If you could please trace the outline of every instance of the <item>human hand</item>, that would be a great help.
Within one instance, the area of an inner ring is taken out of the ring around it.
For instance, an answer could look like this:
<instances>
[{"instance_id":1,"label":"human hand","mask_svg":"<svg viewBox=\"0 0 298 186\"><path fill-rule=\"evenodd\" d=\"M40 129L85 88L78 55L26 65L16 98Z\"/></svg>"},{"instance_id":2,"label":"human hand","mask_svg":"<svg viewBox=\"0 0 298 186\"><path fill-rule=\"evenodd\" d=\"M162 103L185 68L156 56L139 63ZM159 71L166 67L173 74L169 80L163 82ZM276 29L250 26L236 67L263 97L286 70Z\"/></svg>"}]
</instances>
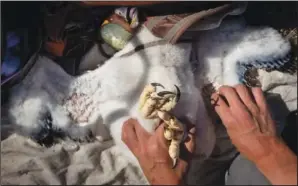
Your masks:
<instances>
[{"instance_id":1,"label":"human hand","mask_svg":"<svg viewBox=\"0 0 298 186\"><path fill-rule=\"evenodd\" d=\"M219 93L214 93L212 96L212 104L215 105L215 111L217 112L226 128L232 142L241 153L253 162L259 161L263 158L267 157L272 151L271 148L279 140L276 134L275 124L270 114L263 94L261 88L253 88L249 89L243 85L238 85L234 88L223 85L219 90Z\"/></svg>"},{"instance_id":2,"label":"human hand","mask_svg":"<svg viewBox=\"0 0 298 186\"><path fill-rule=\"evenodd\" d=\"M172 167L173 163L168 153L169 145L163 135L164 129L164 124L160 124L159 126L153 134L151 134L144 129L137 121L133 119L128 119L124 124L122 130L122 139L138 160L141 167L150 184L160 184L158 185L169 184L176 185L181 183L186 172L188 167L188 163L194 150L195 146L195 127L189 125L188 136L184 144L181 145L180 152L180 156L174 169Z\"/></svg>"}]
</instances>

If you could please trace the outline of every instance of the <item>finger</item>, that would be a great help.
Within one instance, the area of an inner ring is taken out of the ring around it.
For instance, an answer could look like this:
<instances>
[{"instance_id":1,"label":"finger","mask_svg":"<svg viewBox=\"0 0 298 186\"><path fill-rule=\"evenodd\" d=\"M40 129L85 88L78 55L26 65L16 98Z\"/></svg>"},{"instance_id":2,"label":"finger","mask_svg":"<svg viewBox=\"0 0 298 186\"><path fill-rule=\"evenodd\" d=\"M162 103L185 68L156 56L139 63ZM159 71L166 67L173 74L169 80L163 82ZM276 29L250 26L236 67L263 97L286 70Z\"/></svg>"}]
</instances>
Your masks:
<instances>
[{"instance_id":1,"label":"finger","mask_svg":"<svg viewBox=\"0 0 298 186\"><path fill-rule=\"evenodd\" d=\"M188 162L192 157L195 150L195 139L196 131L195 127L192 127L187 133L187 137L184 143L180 145L180 159L185 161Z\"/></svg>"},{"instance_id":2,"label":"finger","mask_svg":"<svg viewBox=\"0 0 298 186\"><path fill-rule=\"evenodd\" d=\"M244 106L234 88L226 86L223 86L219 88L219 91L220 95L224 96L226 99L230 108L233 109L245 109L245 106Z\"/></svg>"},{"instance_id":3,"label":"finger","mask_svg":"<svg viewBox=\"0 0 298 186\"><path fill-rule=\"evenodd\" d=\"M145 139L146 141L150 135L137 120L133 119L131 123L133 124L135 129L138 141L142 144L143 144Z\"/></svg>"},{"instance_id":4,"label":"finger","mask_svg":"<svg viewBox=\"0 0 298 186\"><path fill-rule=\"evenodd\" d=\"M183 177L188 170L188 167L189 161L184 160L180 159L179 160L178 162L177 160L177 165L176 165L174 170L178 176L178 177L183 178Z\"/></svg>"},{"instance_id":5,"label":"finger","mask_svg":"<svg viewBox=\"0 0 298 186\"><path fill-rule=\"evenodd\" d=\"M125 121L122 127L122 131L121 136L122 141L126 144L129 149L134 153L138 146L138 140L134 126L134 122L133 119L128 119L130 120Z\"/></svg>"},{"instance_id":6,"label":"finger","mask_svg":"<svg viewBox=\"0 0 298 186\"><path fill-rule=\"evenodd\" d=\"M188 134L187 136L188 140L186 140L184 144L185 144L186 150L190 152L191 153L193 153L195 149L195 141L196 129L194 125L190 130L189 128Z\"/></svg>"},{"instance_id":7,"label":"finger","mask_svg":"<svg viewBox=\"0 0 298 186\"><path fill-rule=\"evenodd\" d=\"M188 165L190 160L192 159L194 151L195 151L195 142L196 128L193 126L188 132L188 139L184 144L180 145L180 154L179 161L177 161L177 164L175 168L176 173L180 175L183 175L187 170Z\"/></svg>"},{"instance_id":8,"label":"finger","mask_svg":"<svg viewBox=\"0 0 298 186\"><path fill-rule=\"evenodd\" d=\"M193 124L192 123L186 116L181 116L183 117L179 117L177 118L179 122L180 122L184 125L186 126L186 130L189 131L194 127L196 126Z\"/></svg>"},{"instance_id":9,"label":"finger","mask_svg":"<svg viewBox=\"0 0 298 186\"><path fill-rule=\"evenodd\" d=\"M183 125L187 127L185 127L186 132L188 132L188 134L191 134L191 131L194 131L195 133L195 129L192 128L195 128L195 125L193 124L192 123L189 119L189 118L185 116L182 116L177 118L178 122L179 122ZM194 133L193 135L195 135Z\"/></svg>"},{"instance_id":10,"label":"finger","mask_svg":"<svg viewBox=\"0 0 298 186\"><path fill-rule=\"evenodd\" d=\"M258 115L259 112L259 108L257 106L255 101L250 92L246 87L245 85L238 85L235 87L236 91L244 104L251 113L254 116Z\"/></svg>"},{"instance_id":11,"label":"finger","mask_svg":"<svg viewBox=\"0 0 298 186\"><path fill-rule=\"evenodd\" d=\"M266 100L263 93L262 89L259 87L255 87L251 89L253 95L258 107L259 107L260 111L263 111L261 112L266 113L268 110Z\"/></svg>"},{"instance_id":12,"label":"finger","mask_svg":"<svg viewBox=\"0 0 298 186\"><path fill-rule=\"evenodd\" d=\"M214 95L213 93L211 97L212 101L211 104L215 105L214 106L214 108L216 112L222 120L226 114L227 115L228 112L229 114L229 108L225 101L223 99L218 93L214 93Z\"/></svg>"},{"instance_id":13,"label":"finger","mask_svg":"<svg viewBox=\"0 0 298 186\"><path fill-rule=\"evenodd\" d=\"M195 138L196 133L196 129L194 124L192 124L188 118L184 116L183 117L179 117L179 119L177 118L181 124L186 126L186 132L185 130L187 137L186 135L186 139L183 141L184 145L181 145L185 147L185 151L189 152L190 153L194 152L195 142L194 138Z\"/></svg>"},{"instance_id":14,"label":"finger","mask_svg":"<svg viewBox=\"0 0 298 186\"><path fill-rule=\"evenodd\" d=\"M270 132L271 130L274 134L276 130L275 122L273 120L268 107L266 99L261 88L259 87L254 87L256 88L252 88L252 91L254 98L255 99L261 113L257 116L256 117L258 121L261 132L266 132L270 130Z\"/></svg>"}]
</instances>

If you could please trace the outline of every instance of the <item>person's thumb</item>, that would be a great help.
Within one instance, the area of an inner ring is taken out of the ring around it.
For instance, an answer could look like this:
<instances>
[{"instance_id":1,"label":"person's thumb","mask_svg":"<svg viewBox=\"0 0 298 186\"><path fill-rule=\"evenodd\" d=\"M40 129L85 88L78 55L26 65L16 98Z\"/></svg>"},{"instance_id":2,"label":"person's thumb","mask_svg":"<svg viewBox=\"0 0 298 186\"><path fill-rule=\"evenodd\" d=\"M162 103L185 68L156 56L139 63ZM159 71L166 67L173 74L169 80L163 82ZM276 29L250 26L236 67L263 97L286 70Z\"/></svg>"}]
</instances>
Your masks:
<instances>
[{"instance_id":1,"label":"person's thumb","mask_svg":"<svg viewBox=\"0 0 298 186\"><path fill-rule=\"evenodd\" d=\"M193 127L189 129L187 133L187 137L184 143L187 150L191 153L193 153L195 150L195 138L196 130L195 126L191 126Z\"/></svg>"},{"instance_id":2,"label":"person's thumb","mask_svg":"<svg viewBox=\"0 0 298 186\"><path fill-rule=\"evenodd\" d=\"M184 117L180 117L179 120L180 123L181 121L181 124L185 126L185 130L186 130L184 135L186 135L184 142L185 146L187 151L192 152L190 153L194 152L195 142L196 129L194 124L192 124L192 123L188 118Z\"/></svg>"}]
</instances>

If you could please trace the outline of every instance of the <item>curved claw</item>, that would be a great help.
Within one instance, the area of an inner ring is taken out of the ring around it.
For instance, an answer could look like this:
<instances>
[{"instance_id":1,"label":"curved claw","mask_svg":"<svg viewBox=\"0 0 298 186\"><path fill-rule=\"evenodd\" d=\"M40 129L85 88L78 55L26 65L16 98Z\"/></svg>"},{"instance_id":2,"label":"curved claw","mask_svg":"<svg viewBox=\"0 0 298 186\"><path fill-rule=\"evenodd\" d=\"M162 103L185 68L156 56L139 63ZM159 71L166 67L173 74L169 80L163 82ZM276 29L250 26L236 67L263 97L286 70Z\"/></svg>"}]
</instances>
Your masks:
<instances>
[{"instance_id":1,"label":"curved claw","mask_svg":"<svg viewBox=\"0 0 298 186\"><path fill-rule=\"evenodd\" d=\"M176 98L175 99L177 103L180 99L181 93L179 87L176 85L174 85L176 89Z\"/></svg>"},{"instance_id":2,"label":"curved claw","mask_svg":"<svg viewBox=\"0 0 298 186\"><path fill-rule=\"evenodd\" d=\"M174 85L176 89L176 93L169 91L164 91L157 93L158 96L163 97L165 95L170 94L175 95L175 99L176 103L180 100L181 94L179 87L176 85Z\"/></svg>"},{"instance_id":3,"label":"curved claw","mask_svg":"<svg viewBox=\"0 0 298 186\"><path fill-rule=\"evenodd\" d=\"M158 83L151 83L152 86L155 87L159 86L163 88L165 88L162 84Z\"/></svg>"},{"instance_id":4,"label":"curved claw","mask_svg":"<svg viewBox=\"0 0 298 186\"><path fill-rule=\"evenodd\" d=\"M177 164L177 159L173 159L173 164L172 168L175 168Z\"/></svg>"},{"instance_id":5,"label":"curved claw","mask_svg":"<svg viewBox=\"0 0 298 186\"><path fill-rule=\"evenodd\" d=\"M163 91L156 94L161 97L163 97L165 95L169 94L176 95L175 93L168 91Z\"/></svg>"}]
</instances>

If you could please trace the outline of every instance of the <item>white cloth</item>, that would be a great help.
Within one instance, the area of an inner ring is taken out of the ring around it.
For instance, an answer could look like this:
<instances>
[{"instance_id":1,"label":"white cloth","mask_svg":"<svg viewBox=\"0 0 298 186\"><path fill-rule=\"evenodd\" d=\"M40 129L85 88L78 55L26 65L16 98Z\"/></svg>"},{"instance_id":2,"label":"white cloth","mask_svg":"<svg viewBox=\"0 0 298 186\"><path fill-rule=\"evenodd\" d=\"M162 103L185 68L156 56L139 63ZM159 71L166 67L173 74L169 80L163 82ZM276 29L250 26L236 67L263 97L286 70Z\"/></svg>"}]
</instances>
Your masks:
<instances>
[{"instance_id":1,"label":"white cloth","mask_svg":"<svg viewBox=\"0 0 298 186\"><path fill-rule=\"evenodd\" d=\"M146 184L146 180L142 176L140 172L132 166L128 164L115 148L111 140L102 143L98 142L82 145L71 142L64 142L49 148L39 146L33 141L18 135L14 134L1 143L1 172L2 184L31 185L31 184L50 185L78 185L83 184L92 185L111 184L115 185L124 184Z\"/></svg>"}]
</instances>

